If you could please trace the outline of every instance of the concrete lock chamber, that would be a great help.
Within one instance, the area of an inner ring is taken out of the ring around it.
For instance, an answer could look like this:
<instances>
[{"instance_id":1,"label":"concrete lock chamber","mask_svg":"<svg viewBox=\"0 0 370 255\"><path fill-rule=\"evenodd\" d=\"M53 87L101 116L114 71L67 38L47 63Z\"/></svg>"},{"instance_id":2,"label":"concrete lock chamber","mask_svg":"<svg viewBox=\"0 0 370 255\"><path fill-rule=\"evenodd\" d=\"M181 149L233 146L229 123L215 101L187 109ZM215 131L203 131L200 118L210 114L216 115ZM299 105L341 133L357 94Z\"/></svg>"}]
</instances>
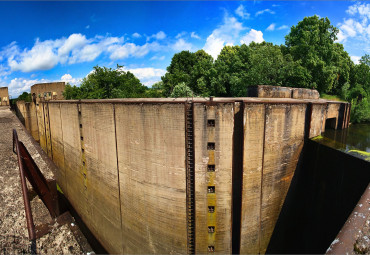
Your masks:
<instances>
[{"instance_id":1,"label":"concrete lock chamber","mask_svg":"<svg viewBox=\"0 0 370 255\"><path fill-rule=\"evenodd\" d=\"M346 128L349 122L349 104L318 99L314 93L313 98L302 99L302 92L294 94L290 89L288 98L268 98L269 91L264 91L264 98L161 99L73 100L39 100L35 103L19 103L17 106L29 127L33 136L58 167L57 182L65 196L94 235L109 253L242 253L266 253L272 236L295 172L299 167L305 140L318 135L325 130L327 119L335 119L329 123L335 128Z\"/></svg>"}]
</instances>

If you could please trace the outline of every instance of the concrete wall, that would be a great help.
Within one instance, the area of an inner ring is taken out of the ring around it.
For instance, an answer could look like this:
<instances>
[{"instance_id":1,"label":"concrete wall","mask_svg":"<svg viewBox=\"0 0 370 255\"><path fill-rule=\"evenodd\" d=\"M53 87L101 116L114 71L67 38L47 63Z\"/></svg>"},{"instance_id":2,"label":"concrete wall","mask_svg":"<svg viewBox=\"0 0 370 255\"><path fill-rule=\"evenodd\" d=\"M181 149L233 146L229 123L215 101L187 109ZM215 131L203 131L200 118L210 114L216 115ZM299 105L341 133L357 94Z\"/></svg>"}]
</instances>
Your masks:
<instances>
[{"instance_id":1,"label":"concrete wall","mask_svg":"<svg viewBox=\"0 0 370 255\"><path fill-rule=\"evenodd\" d=\"M320 95L318 91L314 89L295 88L278 86L263 85L260 85L256 86L252 86L248 87L248 97L274 98L283 98L304 99L319 99Z\"/></svg>"},{"instance_id":2,"label":"concrete wall","mask_svg":"<svg viewBox=\"0 0 370 255\"><path fill-rule=\"evenodd\" d=\"M346 126L348 107L345 103L330 102L322 100L268 99L253 99L249 98L229 99L216 98L211 101L196 98L192 104L191 121L187 120L187 101L183 99L169 99L153 101L144 99L120 100L40 101L35 105L41 146L58 166L57 181L67 197L85 223L110 253L161 253L165 254L186 253L194 246L196 253L208 253L211 249L216 253L265 253L283 204L301 152L305 138L320 134L325 128L325 120L329 117L336 119L338 128ZM189 142L194 143L193 152L194 157L190 164L187 160ZM195 239L189 238L189 224L194 224ZM190 213L189 200L194 201L194 214ZM189 192L189 185L194 188L194 198ZM188 128L189 123L194 129Z\"/></svg>"},{"instance_id":3,"label":"concrete wall","mask_svg":"<svg viewBox=\"0 0 370 255\"><path fill-rule=\"evenodd\" d=\"M9 100L8 87L0 87L0 106L9 106Z\"/></svg>"},{"instance_id":4,"label":"concrete wall","mask_svg":"<svg viewBox=\"0 0 370 255\"><path fill-rule=\"evenodd\" d=\"M65 89L65 82L53 82L51 83L46 83L34 84L31 88L31 95L34 101L47 100L64 100L63 93Z\"/></svg>"},{"instance_id":5,"label":"concrete wall","mask_svg":"<svg viewBox=\"0 0 370 255\"><path fill-rule=\"evenodd\" d=\"M36 105L32 103L21 101L17 101L16 104L16 108L17 114L20 119L26 128L30 133L35 140L39 142L39 134L38 123L37 118Z\"/></svg>"}]
</instances>

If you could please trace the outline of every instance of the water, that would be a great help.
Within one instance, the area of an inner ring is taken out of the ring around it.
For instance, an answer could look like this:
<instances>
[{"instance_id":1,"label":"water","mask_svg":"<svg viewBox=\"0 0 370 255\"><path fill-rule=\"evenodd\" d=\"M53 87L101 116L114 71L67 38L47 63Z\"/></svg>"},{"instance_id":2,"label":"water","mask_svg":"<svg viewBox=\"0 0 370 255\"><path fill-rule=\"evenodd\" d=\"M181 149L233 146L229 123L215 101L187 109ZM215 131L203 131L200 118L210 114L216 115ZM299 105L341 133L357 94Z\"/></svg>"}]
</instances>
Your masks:
<instances>
[{"instance_id":1,"label":"water","mask_svg":"<svg viewBox=\"0 0 370 255\"><path fill-rule=\"evenodd\" d=\"M317 142L342 151L360 158L370 161L370 123L366 124L353 124L349 126L349 128L342 130L336 130L328 129L320 136L313 138Z\"/></svg>"}]
</instances>

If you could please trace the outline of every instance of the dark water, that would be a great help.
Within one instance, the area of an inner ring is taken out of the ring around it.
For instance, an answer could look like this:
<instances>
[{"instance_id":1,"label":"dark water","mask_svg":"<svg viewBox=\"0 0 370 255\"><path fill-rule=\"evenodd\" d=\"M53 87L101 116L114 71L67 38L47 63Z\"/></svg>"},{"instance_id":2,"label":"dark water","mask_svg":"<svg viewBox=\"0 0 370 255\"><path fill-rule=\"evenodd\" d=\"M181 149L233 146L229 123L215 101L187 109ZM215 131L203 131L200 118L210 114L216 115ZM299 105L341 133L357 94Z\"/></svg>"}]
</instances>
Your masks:
<instances>
[{"instance_id":1,"label":"dark water","mask_svg":"<svg viewBox=\"0 0 370 255\"><path fill-rule=\"evenodd\" d=\"M357 157L370 161L370 124L354 124L349 126L349 128L342 130L338 130L328 129L320 136L313 138L313 140L320 143L339 150L350 154Z\"/></svg>"}]
</instances>

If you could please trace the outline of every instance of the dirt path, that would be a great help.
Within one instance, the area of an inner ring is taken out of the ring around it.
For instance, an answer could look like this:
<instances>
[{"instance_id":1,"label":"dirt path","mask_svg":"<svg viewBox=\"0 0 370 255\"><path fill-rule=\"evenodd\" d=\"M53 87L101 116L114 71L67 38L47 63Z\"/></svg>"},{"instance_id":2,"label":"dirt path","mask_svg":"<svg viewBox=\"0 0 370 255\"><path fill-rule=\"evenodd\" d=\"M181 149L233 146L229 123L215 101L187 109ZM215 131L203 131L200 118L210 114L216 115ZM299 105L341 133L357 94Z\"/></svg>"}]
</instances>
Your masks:
<instances>
[{"instance_id":1,"label":"dirt path","mask_svg":"<svg viewBox=\"0 0 370 255\"><path fill-rule=\"evenodd\" d=\"M0 107L0 250L0 254L12 254L27 253L29 246L28 235L23 201L20 183L17 161L17 157L12 150L12 130L17 129L19 140L23 142L38 166L47 179L51 179L54 176L51 170L38 152L35 146L31 141L30 135L24 131L20 122L12 112L6 107ZM79 254L83 253L68 225L63 225L62 227L54 228L52 232L38 239L36 245L37 249L37 253L46 254ZM35 225L42 223L49 222L51 219L46 208L38 197L32 199L31 204Z\"/></svg>"}]
</instances>

